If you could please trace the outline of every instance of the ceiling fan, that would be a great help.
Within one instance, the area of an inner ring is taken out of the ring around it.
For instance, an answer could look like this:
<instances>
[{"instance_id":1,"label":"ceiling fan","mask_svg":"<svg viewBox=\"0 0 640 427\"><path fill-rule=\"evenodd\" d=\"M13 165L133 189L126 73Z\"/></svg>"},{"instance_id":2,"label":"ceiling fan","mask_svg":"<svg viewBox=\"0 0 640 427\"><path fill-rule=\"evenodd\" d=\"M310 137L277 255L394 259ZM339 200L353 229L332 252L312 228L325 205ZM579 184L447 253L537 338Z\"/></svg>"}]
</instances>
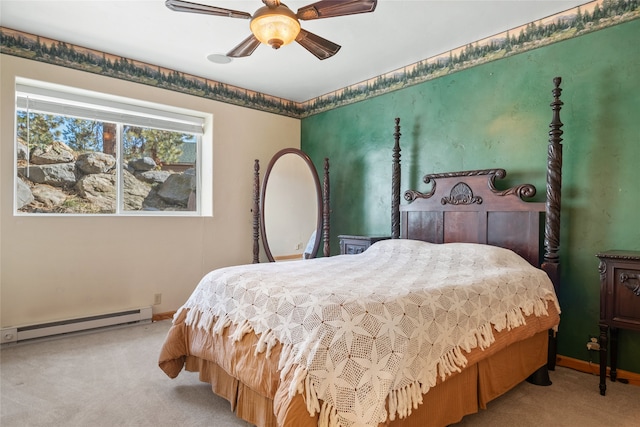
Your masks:
<instances>
[{"instance_id":1,"label":"ceiling fan","mask_svg":"<svg viewBox=\"0 0 640 427\"><path fill-rule=\"evenodd\" d=\"M323 0L300 8L295 14L284 4L277 0L262 0L265 5L257 10L253 15L246 12L233 10L190 2L182 0L166 0L165 5L173 11L188 12L233 18L250 19L250 27L252 34L227 53L227 57L245 57L251 55L262 42L276 49L295 40L320 60L328 58L336 54L341 46L305 30L300 27L299 20L309 20L342 16L346 15L373 12L377 4L377 0Z\"/></svg>"}]
</instances>

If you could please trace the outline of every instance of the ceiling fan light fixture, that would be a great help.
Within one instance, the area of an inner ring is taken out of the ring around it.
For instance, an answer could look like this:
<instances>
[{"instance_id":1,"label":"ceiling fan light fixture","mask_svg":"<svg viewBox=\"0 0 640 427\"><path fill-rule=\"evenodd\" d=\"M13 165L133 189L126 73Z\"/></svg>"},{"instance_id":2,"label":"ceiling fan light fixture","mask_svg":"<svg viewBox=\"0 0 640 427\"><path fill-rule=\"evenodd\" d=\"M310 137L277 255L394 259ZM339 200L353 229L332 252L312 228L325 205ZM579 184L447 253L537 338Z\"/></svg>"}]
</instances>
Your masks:
<instances>
[{"instance_id":1,"label":"ceiling fan light fixture","mask_svg":"<svg viewBox=\"0 0 640 427\"><path fill-rule=\"evenodd\" d=\"M250 28L255 37L262 43L269 45L275 49L288 44L295 40L301 29L300 24L295 14L289 8L282 4L277 7L273 8L265 6L257 10L250 23Z\"/></svg>"}]
</instances>

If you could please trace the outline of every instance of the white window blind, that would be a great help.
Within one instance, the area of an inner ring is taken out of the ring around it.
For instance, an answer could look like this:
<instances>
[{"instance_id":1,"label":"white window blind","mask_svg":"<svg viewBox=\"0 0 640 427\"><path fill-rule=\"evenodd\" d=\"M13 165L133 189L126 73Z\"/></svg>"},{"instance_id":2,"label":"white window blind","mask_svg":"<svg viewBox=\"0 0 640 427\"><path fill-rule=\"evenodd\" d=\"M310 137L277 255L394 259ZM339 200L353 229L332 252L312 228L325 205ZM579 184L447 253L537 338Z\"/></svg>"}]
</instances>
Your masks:
<instances>
[{"instance_id":1,"label":"white window blind","mask_svg":"<svg viewBox=\"0 0 640 427\"><path fill-rule=\"evenodd\" d=\"M68 92L53 89L22 84L16 84L16 105L20 109L47 114L67 116L111 122L117 122L133 126L146 127L191 134L203 135L205 118L171 111L162 110L121 100L104 98L99 96L90 96L85 94Z\"/></svg>"}]
</instances>

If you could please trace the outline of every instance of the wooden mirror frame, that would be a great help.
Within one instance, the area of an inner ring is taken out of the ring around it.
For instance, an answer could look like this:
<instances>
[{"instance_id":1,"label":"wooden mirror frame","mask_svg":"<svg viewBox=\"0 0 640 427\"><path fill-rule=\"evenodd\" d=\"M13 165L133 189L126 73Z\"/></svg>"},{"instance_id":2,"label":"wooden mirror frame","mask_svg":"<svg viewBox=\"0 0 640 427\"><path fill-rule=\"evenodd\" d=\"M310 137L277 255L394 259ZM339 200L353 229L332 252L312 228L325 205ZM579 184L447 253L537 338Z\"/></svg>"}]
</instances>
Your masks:
<instances>
[{"instance_id":1,"label":"wooden mirror frame","mask_svg":"<svg viewBox=\"0 0 640 427\"><path fill-rule=\"evenodd\" d=\"M324 180L322 190L315 166L307 154L297 148L286 148L277 152L271 159L267 167L262 184L260 186L259 168L259 160L255 159L254 168L254 173L253 228L253 263L259 263L259 245L258 241L261 234L263 246L267 259L271 262L275 261L269 245L266 230L264 206L265 206L266 191L270 175L276 162L285 155L292 154L299 156L308 167L313 179L316 196L317 213L316 226L316 236L312 252L312 258L317 255L320 245L320 241L324 240L323 256L330 256L329 237L329 166L328 159L324 158Z\"/></svg>"}]
</instances>

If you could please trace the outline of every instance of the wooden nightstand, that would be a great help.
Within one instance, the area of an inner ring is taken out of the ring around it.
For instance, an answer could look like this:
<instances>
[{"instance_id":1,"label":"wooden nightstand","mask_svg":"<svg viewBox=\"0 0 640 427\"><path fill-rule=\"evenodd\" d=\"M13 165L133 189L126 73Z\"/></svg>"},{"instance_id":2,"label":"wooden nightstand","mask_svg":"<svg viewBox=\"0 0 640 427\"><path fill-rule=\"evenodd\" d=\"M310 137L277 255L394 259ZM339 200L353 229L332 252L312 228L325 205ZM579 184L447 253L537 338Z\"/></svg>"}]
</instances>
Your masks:
<instances>
[{"instance_id":1,"label":"wooden nightstand","mask_svg":"<svg viewBox=\"0 0 640 427\"><path fill-rule=\"evenodd\" d=\"M610 381L616 381L617 369L617 341L619 328L640 331L640 251L624 251L612 250L595 255L599 258L600 286L600 335L599 339L600 349L600 394L605 396L606 388L606 374L608 347L610 347Z\"/></svg>"},{"instance_id":2,"label":"wooden nightstand","mask_svg":"<svg viewBox=\"0 0 640 427\"><path fill-rule=\"evenodd\" d=\"M358 254L363 252L370 246L374 243L378 241L383 240L390 239L390 236L382 237L360 236L344 235L339 235L340 249L340 254Z\"/></svg>"}]
</instances>

